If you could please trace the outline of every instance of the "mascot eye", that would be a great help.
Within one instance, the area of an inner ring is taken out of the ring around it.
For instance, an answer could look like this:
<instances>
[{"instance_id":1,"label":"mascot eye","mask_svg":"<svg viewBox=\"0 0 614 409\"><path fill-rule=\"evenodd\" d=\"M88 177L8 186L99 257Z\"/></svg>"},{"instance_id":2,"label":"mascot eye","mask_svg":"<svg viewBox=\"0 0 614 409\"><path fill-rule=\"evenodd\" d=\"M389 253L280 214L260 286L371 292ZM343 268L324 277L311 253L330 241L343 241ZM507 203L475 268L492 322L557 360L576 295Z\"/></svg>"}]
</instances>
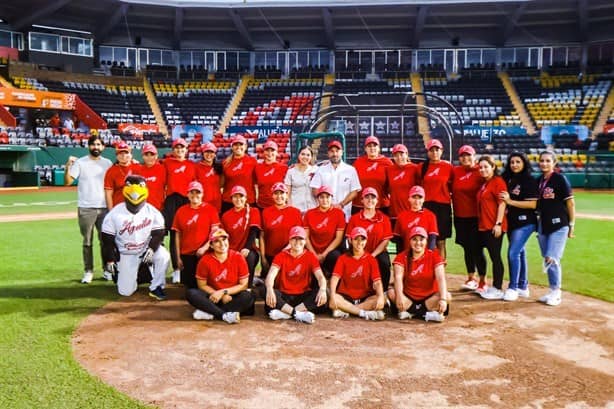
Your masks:
<instances>
[{"instance_id":1,"label":"mascot eye","mask_svg":"<svg viewBox=\"0 0 614 409\"><path fill-rule=\"evenodd\" d=\"M144 182L140 182L139 185L141 187L145 187L146 185L146 183Z\"/></svg>"},{"instance_id":2,"label":"mascot eye","mask_svg":"<svg viewBox=\"0 0 614 409\"><path fill-rule=\"evenodd\" d=\"M125 186L130 186L133 184L129 181L126 181L125 184Z\"/></svg>"}]
</instances>

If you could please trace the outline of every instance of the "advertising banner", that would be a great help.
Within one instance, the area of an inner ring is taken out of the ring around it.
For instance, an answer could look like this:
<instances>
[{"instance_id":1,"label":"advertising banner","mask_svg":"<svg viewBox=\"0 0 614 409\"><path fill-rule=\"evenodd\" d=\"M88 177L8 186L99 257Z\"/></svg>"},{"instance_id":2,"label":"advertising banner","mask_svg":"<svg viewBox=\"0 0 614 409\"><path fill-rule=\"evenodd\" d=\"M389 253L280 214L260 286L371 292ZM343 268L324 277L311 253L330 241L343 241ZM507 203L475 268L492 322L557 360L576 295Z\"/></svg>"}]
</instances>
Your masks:
<instances>
[{"instance_id":1,"label":"advertising banner","mask_svg":"<svg viewBox=\"0 0 614 409\"><path fill-rule=\"evenodd\" d=\"M197 132L203 134L202 143L210 142L213 138L213 129L211 126L201 125L175 125L172 129L172 139L175 140L181 137L181 134L186 134L189 138L193 137Z\"/></svg>"},{"instance_id":2,"label":"advertising banner","mask_svg":"<svg viewBox=\"0 0 614 409\"><path fill-rule=\"evenodd\" d=\"M129 133L133 135L133 136L142 137L144 133L158 133L160 128L155 124L150 124L128 123L118 123L118 130L122 133Z\"/></svg>"},{"instance_id":3,"label":"advertising banner","mask_svg":"<svg viewBox=\"0 0 614 409\"><path fill-rule=\"evenodd\" d=\"M33 90L26 90L14 88L8 88L0 87L0 105L30 108L50 109L59 110L75 110L75 94Z\"/></svg>"},{"instance_id":4,"label":"advertising banner","mask_svg":"<svg viewBox=\"0 0 614 409\"><path fill-rule=\"evenodd\" d=\"M521 127L506 127L498 126L486 127L469 125L463 127L464 133L466 135L475 136L479 136L482 141L486 142L490 142L494 136L519 136L526 135L526 130Z\"/></svg>"},{"instance_id":5,"label":"advertising banner","mask_svg":"<svg viewBox=\"0 0 614 409\"><path fill-rule=\"evenodd\" d=\"M588 138L589 130L587 126L583 125L551 125L542 127L541 132L541 138L545 144L552 144L552 136L556 134L561 135L569 134L573 134L577 135L580 140L584 140Z\"/></svg>"}]
</instances>

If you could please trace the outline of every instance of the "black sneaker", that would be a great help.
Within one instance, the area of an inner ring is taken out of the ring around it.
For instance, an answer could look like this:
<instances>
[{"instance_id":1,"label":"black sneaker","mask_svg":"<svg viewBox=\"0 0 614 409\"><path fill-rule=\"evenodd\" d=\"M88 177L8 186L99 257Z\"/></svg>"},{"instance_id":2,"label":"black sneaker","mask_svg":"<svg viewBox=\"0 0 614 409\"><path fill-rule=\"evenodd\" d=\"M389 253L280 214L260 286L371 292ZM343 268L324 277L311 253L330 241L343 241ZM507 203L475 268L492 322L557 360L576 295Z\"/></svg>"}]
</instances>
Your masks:
<instances>
[{"instance_id":1,"label":"black sneaker","mask_svg":"<svg viewBox=\"0 0 614 409\"><path fill-rule=\"evenodd\" d=\"M149 295L150 297L154 298L159 301L163 301L167 299L167 297L165 293L163 287L159 286L153 290L150 290Z\"/></svg>"}]
</instances>

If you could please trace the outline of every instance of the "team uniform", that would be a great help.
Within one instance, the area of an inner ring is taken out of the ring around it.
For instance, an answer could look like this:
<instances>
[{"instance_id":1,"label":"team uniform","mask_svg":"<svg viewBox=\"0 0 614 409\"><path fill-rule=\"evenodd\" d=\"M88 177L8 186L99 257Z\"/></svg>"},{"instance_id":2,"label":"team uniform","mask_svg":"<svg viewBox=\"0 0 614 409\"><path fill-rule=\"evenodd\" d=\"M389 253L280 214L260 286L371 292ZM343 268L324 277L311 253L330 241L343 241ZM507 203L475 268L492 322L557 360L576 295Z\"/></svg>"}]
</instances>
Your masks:
<instances>
[{"instance_id":1,"label":"team uniform","mask_svg":"<svg viewBox=\"0 0 614 409\"><path fill-rule=\"evenodd\" d=\"M269 262L287 246L289 242L289 232L292 227L302 225L302 218L299 210L291 206L287 206L280 209L275 206L266 207L262 212L262 223L265 247L265 255Z\"/></svg>"},{"instance_id":2,"label":"team uniform","mask_svg":"<svg viewBox=\"0 0 614 409\"><path fill-rule=\"evenodd\" d=\"M246 189L247 195L247 203L252 205L256 203L255 180L255 175L254 171L257 163L256 159L246 154L246 155L238 159L234 158L223 165L224 184L222 198L225 206L232 206L231 194L230 193L234 186L242 186Z\"/></svg>"},{"instance_id":3,"label":"team uniform","mask_svg":"<svg viewBox=\"0 0 614 409\"><path fill-rule=\"evenodd\" d=\"M386 183L390 197L389 215L394 221L404 210L410 210L411 208L408 198L410 188L415 185L419 184L420 177L419 172L419 167L411 162L403 166L399 166L395 164L386 168Z\"/></svg>"},{"instance_id":4,"label":"team uniform","mask_svg":"<svg viewBox=\"0 0 614 409\"><path fill-rule=\"evenodd\" d=\"M403 250L409 249L410 245L410 233L413 228L417 226L423 227L429 236L433 235L438 236L438 229L436 215L428 209L423 209L418 211L414 211L410 209L403 212L399 215L395 224L394 235L399 237L402 240Z\"/></svg>"},{"instance_id":5,"label":"team uniform","mask_svg":"<svg viewBox=\"0 0 614 409\"><path fill-rule=\"evenodd\" d=\"M258 163L255 167L254 173L255 175L255 180L258 187L258 193L257 206L261 209L274 205L271 189L275 183L283 183L288 169L287 165L275 162L270 164L262 163Z\"/></svg>"},{"instance_id":6,"label":"team uniform","mask_svg":"<svg viewBox=\"0 0 614 409\"><path fill-rule=\"evenodd\" d=\"M220 214L222 206L221 181L221 167L219 170L217 164L209 165L204 162L200 162L195 165L196 169L196 179L203 185L203 194L202 201L211 204Z\"/></svg>"},{"instance_id":7,"label":"team uniform","mask_svg":"<svg viewBox=\"0 0 614 409\"><path fill-rule=\"evenodd\" d=\"M122 190L124 186L126 177L139 172L141 166L138 164L130 163L126 167L116 163L109 168L106 173L104 179L104 189L112 191L112 205L113 207L124 201Z\"/></svg>"},{"instance_id":8,"label":"team uniform","mask_svg":"<svg viewBox=\"0 0 614 409\"><path fill-rule=\"evenodd\" d=\"M152 204L158 210L162 211L166 194L165 187L166 189L166 169L161 163L155 163L152 167L148 167L142 164L137 173L145 178L149 190L148 203Z\"/></svg>"},{"instance_id":9,"label":"team uniform","mask_svg":"<svg viewBox=\"0 0 614 409\"><path fill-rule=\"evenodd\" d=\"M375 159L369 159L365 154L355 160L353 165L356 170L360 184L362 188L373 187L377 192L378 202L377 207L387 209L390 205L386 180L386 169L394 164L391 160L381 155ZM363 208L361 197L357 196L354 200L352 204L355 208Z\"/></svg>"},{"instance_id":10,"label":"team uniform","mask_svg":"<svg viewBox=\"0 0 614 409\"><path fill-rule=\"evenodd\" d=\"M341 295L353 304L360 304L367 298L375 294L374 283L381 280L380 272L377 261L371 254L366 252L358 259L349 254L343 254L338 260L332 275L339 277L339 281L336 292Z\"/></svg>"},{"instance_id":11,"label":"team uniform","mask_svg":"<svg viewBox=\"0 0 614 409\"><path fill-rule=\"evenodd\" d=\"M222 216L221 221L223 228L229 235L229 249L239 252L244 249L248 249L249 253L246 259L248 265L249 275L249 281L248 285L251 286L256 266L259 260L259 256L255 246L255 241L262 229L261 224L261 218L259 210L251 206L247 206L240 210L233 208L225 212Z\"/></svg>"},{"instance_id":12,"label":"team uniform","mask_svg":"<svg viewBox=\"0 0 614 409\"><path fill-rule=\"evenodd\" d=\"M309 234L308 239L316 254L322 254L334 240L338 231L344 231L346 226L345 215L342 210L336 207L331 207L324 212L319 207L308 210L303 217L303 225ZM341 254L340 249L331 250L321 264L326 276L331 275L337 260Z\"/></svg>"},{"instance_id":13,"label":"team uniform","mask_svg":"<svg viewBox=\"0 0 614 409\"><path fill-rule=\"evenodd\" d=\"M436 215L439 234L438 240L442 240L451 237L452 231L451 196L450 188L452 177L453 166L447 161L442 160L436 163L429 163L426 171L422 177L422 185L426 193L424 207L432 211Z\"/></svg>"}]
</instances>

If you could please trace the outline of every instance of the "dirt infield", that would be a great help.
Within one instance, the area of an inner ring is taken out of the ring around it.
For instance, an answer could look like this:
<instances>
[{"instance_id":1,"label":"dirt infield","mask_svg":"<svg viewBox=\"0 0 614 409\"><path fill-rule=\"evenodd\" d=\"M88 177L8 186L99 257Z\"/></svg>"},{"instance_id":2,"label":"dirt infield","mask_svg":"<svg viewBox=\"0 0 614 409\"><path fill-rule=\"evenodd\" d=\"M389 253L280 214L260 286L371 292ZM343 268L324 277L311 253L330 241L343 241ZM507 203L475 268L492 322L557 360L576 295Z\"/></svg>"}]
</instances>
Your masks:
<instances>
[{"instance_id":1,"label":"dirt infield","mask_svg":"<svg viewBox=\"0 0 614 409\"><path fill-rule=\"evenodd\" d=\"M356 318L337 320L321 315L312 326L291 321L273 322L265 318L260 304L254 317L244 317L239 325L191 320L192 308L182 299L183 289L169 288L170 300L162 303L151 301L143 288L137 296L108 304L84 320L74 334L73 349L77 359L88 371L124 393L144 402L166 408L200 408L204 407L245 408L483 408L614 407L614 304L566 293L560 307L548 307L535 301L546 289L534 287L531 299L512 303L479 300L475 294L456 292L449 319L443 324L388 319L382 322L369 322ZM451 288L458 288L461 276L448 276Z\"/></svg>"}]
</instances>

